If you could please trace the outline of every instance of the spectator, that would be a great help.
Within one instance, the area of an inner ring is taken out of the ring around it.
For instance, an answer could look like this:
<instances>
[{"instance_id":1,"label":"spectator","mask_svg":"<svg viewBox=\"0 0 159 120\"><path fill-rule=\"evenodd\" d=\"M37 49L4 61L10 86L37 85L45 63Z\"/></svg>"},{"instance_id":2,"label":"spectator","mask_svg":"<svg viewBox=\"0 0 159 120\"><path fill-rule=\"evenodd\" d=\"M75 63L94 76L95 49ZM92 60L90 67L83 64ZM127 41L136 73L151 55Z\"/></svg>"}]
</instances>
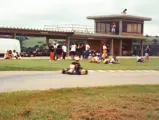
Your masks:
<instances>
[{"instance_id":1,"label":"spectator","mask_svg":"<svg viewBox=\"0 0 159 120\"><path fill-rule=\"evenodd\" d=\"M103 46L103 56L107 56L107 47L105 43Z\"/></svg>"},{"instance_id":2,"label":"spectator","mask_svg":"<svg viewBox=\"0 0 159 120\"><path fill-rule=\"evenodd\" d=\"M55 61L58 57L57 56L57 49L58 43L54 43L54 59Z\"/></svg>"},{"instance_id":3,"label":"spectator","mask_svg":"<svg viewBox=\"0 0 159 120\"><path fill-rule=\"evenodd\" d=\"M114 33L116 32L116 24L114 22L111 27L111 32Z\"/></svg>"},{"instance_id":4,"label":"spectator","mask_svg":"<svg viewBox=\"0 0 159 120\"><path fill-rule=\"evenodd\" d=\"M11 50L7 50L7 51L4 56L4 59L12 59L13 57L12 51Z\"/></svg>"},{"instance_id":5,"label":"spectator","mask_svg":"<svg viewBox=\"0 0 159 120\"><path fill-rule=\"evenodd\" d=\"M63 55L63 59L65 60L67 49L65 42L62 47Z\"/></svg>"},{"instance_id":6,"label":"spectator","mask_svg":"<svg viewBox=\"0 0 159 120\"><path fill-rule=\"evenodd\" d=\"M80 42L77 47L77 52L80 59L81 59L82 55L83 55L82 44Z\"/></svg>"},{"instance_id":7,"label":"spectator","mask_svg":"<svg viewBox=\"0 0 159 120\"><path fill-rule=\"evenodd\" d=\"M86 45L82 44L81 45L82 56L84 59L85 55L85 46Z\"/></svg>"},{"instance_id":8,"label":"spectator","mask_svg":"<svg viewBox=\"0 0 159 120\"><path fill-rule=\"evenodd\" d=\"M79 54L80 44L78 42L76 50L76 53L79 57Z\"/></svg>"},{"instance_id":9,"label":"spectator","mask_svg":"<svg viewBox=\"0 0 159 120\"><path fill-rule=\"evenodd\" d=\"M77 47L74 42L71 46L71 56L73 61L74 59L74 58L76 54L76 49Z\"/></svg>"},{"instance_id":10,"label":"spectator","mask_svg":"<svg viewBox=\"0 0 159 120\"><path fill-rule=\"evenodd\" d=\"M93 58L90 60L90 63L100 63L101 61L99 57L97 56L95 56L94 52L92 55Z\"/></svg>"},{"instance_id":11,"label":"spectator","mask_svg":"<svg viewBox=\"0 0 159 120\"><path fill-rule=\"evenodd\" d=\"M85 54L85 58L88 59L89 55L89 53L90 47L88 43L87 43L85 47L85 51L86 49Z\"/></svg>"},{"instance_id":12,"label":"spectator","mask_svg":"<svg viewBox=\"0 0 159 120\"><path fill-rule=\"evenodd\" d=\"M117 58L115 57L117 56L115 56L111 58L110 63L113 64L120 64Z\"/></svg>"},{"instance_id":13,"label":"spectator","mask_svg":"<svg viewBox=\"0 0 159 120\"><path fill-rule=\"evenodd\" d=\"M12 59L13 57L12 50L9 50L9 58Z\"/></svg>"},{"instance_id":14,"label":"spectator","mask_svg":"<svg viewBox=\"0 0 159 120\"><path fill-rule=\"evenodd\" d=\"M10 59L9 56L9 51L8 49L4 55L4 59Z\"/></svg>"},{"instance_id":15,"label":"spectator","mask_svg":"<svg viewBox=\"0 0 159 120\"><path fill-rule=\"evenodd\" d=\"M149 57L150 53L150 49L148 45L145 50L145 60L149 61L150 59Z\"/></svg>"},{"instance_id":16,"label":"spectator","mask_svg":"<svg viewBox=\"0 0 159 120\"><path fill-rule=\"evenodd\" d=\"M142 62L143 64L144 60L141 56L137 55L136 59L138 63L139 62Z\"/></svg>"},{"instance_id":17,"label":"spectator","mask_svg":"<svg viewBox=\"0 0 159 120\"><path fill-rule=\"evenodd\" d=\"M61 59L62 53L62 46L60 42L57 47L57 60L60 59Z\"/></svg>"},{"instance_id":18,"label":"spectator","mask_svg":"<svg viewBox=\"0 0 159 120\"><path fill-rule=\"evenodd\" d=\"M16 50L13 50L13 59L18 59L17 53Z\"/></svg>"},{"instance_id":19,"label":"spectator","mask_svg":"<svg viewBox=\"0 0 159 120\"><path fill-rule=\"evenodd\" d=\"M54 55L54 44L52 43L53 44L50 43L48 47L49 47L50 57L50 61L53 60L55 60Z\"/></svg>"},{"instance_id":20,"label":"spectator","mask_svg":"<svg viewBox=\"0 0 159 120\"><path fill-rule=\"evenodd\" d=\"M107 55L104 59L103 63L105 64L109 64L110 62L110 60L108 56Z\"/></svg>"},{"instance_id":21,"label":"spectator","mask_svg":"<svg viewBox=\"0 0 159 120\"><path fill-rule=\"evenodd\" d=\"M17 52L16 51L18 59L22 59L21 55Z\"/></svg>"}]
</instances>

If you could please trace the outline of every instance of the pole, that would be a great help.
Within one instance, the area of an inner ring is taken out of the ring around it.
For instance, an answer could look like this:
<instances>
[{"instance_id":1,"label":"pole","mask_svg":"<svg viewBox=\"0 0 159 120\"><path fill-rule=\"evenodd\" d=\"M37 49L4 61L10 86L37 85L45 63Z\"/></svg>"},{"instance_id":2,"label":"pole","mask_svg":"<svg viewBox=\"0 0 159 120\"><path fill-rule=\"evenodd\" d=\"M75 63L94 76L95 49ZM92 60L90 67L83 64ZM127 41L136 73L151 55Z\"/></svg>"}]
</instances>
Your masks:
<instances>
[{"instance_id":1,"label":"pole","mask_svg":"<svg viewBox=\"0 0 159 120\"><path fill-rule=\"evenodd\" d=\"M120 38L120 51L119 56L122 56L122 40Z\"/></svg>"},{"instance_id":2,"label":"pole","mask_svg":"<svg viewBox=\"0 0 159 120\"><path fill-rule=\"evenodd\" d=\"M111 54L113 57L114 53L114 40L112 38L111 43Z\"/></svg>"}]
</instances>

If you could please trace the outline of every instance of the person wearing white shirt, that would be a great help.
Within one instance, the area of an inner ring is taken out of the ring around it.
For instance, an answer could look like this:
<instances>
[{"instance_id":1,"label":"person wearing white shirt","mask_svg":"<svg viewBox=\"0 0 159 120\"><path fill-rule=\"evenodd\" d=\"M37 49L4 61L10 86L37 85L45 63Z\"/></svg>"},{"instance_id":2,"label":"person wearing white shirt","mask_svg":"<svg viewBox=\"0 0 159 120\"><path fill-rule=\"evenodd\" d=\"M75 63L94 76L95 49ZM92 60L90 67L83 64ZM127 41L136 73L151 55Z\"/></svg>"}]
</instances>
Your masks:
<instances>
[{"instance_id":1,"label":"person wearing white shirt","mask_svg":"<svg viewBox=\"0 0 159 120\"><path fill-rule=\"evenodd\" d=\"M12 52L14 58L12 59L18 59L17 55L16 50L13 50L13 54Z\"/></svg>"},{"instance_id":2,"label":"person wearing white shirt","mask_svg":"<svg viewBox=\"0 0 159 120\"><path fill-rule=\"evenodd\" d=\"M87 43L86 45L86 49L85 47L86 51L90 50L90 47Z\"/></svg>"},{"instance_id":3,"label":"person wearing white shirt","mask_svg":"<svg viewBox=\"0 0 159 120\"><path fill-rule=\"evenodd\" d=\"M89 52L90 48L89 44L86 44L85 49L86 50L85 53L85 58L87 59L89 56Z\"/></svg>"},{"instance_id":4,"label":"person wearing white shirt","mask_svg":"<svg viewBox=\"0 0 159 120\"><path fill-rule=\"evenodd\" d=\"M63 59L65 60L67 49L65 42L62 47L63 53Z\"/></svg>"},{"instance_id":5,"label":"person wearing white shirt","mask_svg":"<svg viewBox=\"0 0 159 120\"><path fill-rule=\"evenodd\" d=\"M73 61L76 54L76 49L77 47L74 42L71 46L71 53L72 59Z\"/></svg>"},{"instance_id":6,"label":"person wearing white shirt","mask_svg":"<svg viewBox=\"0 0 159 120\"><path fill-rule=\"evenodd\" d=\"M139 56L136 57L137 62L144 62L143 58Z\"/></svg>"},{"instance_id":7,"label":"person wearing white shirt","mask_svg":"<svg viewBox=\"0 0 159 120\"><path fill-rule=\"evenodd\" d=\"M115 57L117 56L115 56L111 58L110 63L113 64L120 64L117 58Z\"/></svg>"}]
</instances>

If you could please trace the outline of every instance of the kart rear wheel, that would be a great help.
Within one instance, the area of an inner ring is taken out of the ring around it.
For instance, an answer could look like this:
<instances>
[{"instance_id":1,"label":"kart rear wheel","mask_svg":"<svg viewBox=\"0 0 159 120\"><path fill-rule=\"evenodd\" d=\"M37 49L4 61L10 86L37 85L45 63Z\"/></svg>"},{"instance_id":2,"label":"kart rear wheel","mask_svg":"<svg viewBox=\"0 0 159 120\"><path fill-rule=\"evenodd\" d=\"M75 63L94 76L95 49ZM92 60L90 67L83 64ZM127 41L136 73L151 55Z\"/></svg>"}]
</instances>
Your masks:
<instances>
[{"instance_id":1,"label":"kart rear wheel","mask_svg":"<svg viewBox=\"0 0 159 120\"><path fill-rule=\"evenodd\" d=\"M63 68L62 73L63 74L67 73L66 72Z\"/></svg>"}]
</instances>

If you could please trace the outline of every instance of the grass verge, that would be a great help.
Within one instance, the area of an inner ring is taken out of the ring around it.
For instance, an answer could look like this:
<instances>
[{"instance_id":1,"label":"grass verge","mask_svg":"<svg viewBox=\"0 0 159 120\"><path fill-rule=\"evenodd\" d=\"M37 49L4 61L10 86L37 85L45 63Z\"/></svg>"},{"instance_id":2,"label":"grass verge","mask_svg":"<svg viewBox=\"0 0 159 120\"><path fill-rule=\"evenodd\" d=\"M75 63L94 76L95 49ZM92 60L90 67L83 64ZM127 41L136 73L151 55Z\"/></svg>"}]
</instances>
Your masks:
<instances>
[{"instance_id":1,"label":"grass verge","mask_svg":"<svg viewBox=\"0 0 159 120\"><path fill-rule=\"evenodd\" d=\"M147 120L159 120L159 85L130 85L128 86L123 86L105 87L87 88L61 89L57 90L39 91L27 91L8 93L0 93L0 120Z\"/></svg>"},{"instance_id":2,"label":"grass verge","mask_svg":"<svg viewBox=\"0 0 159 120\"><path fill-rule=\"evenodd\" d=\"M0 60L0 71L47 71L60 70L64 68L67 68L72 61L71 60L67 60L63 61L64 60L58 61L51 61L51 62L48 60ZM86 60L84 60L80 61L81 65L86 69L90 70L159 70L159 59L151 59L151 61L150 62L140 63L136 62L136 60L134 59L120 59L120 63L122 64L115 64L107 65L102 63L100 64L90 63Z\"/></svg>"}]
</instances>

